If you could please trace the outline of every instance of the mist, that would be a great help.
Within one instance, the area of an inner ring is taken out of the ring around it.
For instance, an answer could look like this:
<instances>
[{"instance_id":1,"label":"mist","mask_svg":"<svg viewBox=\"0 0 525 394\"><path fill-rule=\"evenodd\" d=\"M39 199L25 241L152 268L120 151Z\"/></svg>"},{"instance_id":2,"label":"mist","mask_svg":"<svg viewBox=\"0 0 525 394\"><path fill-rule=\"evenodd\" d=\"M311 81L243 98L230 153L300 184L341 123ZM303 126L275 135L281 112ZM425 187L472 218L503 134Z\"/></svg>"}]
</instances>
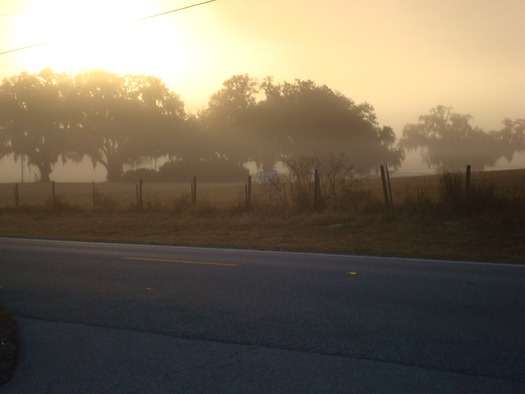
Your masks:
<instances>
[{"instance_id":1,"label":"mist","mask_svg":"<svg viewBox=\"0 0 525 394\"><path fill-rule=\"evenodd\" d=\"M358 103L334 89L311 80L275 81L271 76L260 80L247 74L237 74L224 81L222 87L210 96L207 106L197 114L186 113L184 100L158 77L130 74L120 75L105 71L88 71L72 75L46 69L34 74L23 73L5 79L0 87L1 112L0 123L2 182L37 181L81 182L122 181L138 178L160 181L184 181L197 174L203 179L214 181L241 180L251 172L273 171L278 163L285 163L304 158L323 160L336 157L359 174L366 174L376 170L380 164L388 164L393 170L406 171L427 169L438 171L470 165L477 169L516 165L523 157L525 146L525 120L502 119L502 129L487 131L475 126L470 115L455 112L453 108L438 105L397 131L388 125L381 124L372 104L366 102ZM413 152L419 153L419 162Z\"/></svg>"}]
</instances>

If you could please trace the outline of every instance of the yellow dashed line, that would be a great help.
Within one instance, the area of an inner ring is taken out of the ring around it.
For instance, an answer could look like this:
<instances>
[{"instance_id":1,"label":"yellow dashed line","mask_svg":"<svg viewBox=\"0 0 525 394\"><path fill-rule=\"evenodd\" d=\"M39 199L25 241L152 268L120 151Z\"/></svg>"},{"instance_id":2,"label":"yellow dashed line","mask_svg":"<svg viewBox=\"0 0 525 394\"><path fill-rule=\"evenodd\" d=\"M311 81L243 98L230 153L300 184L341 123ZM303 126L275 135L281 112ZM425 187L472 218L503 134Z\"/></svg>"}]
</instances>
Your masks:
<instances>
[{"instance_id":1,"label":"yellow dashed line","mask_svg":"<svg viewBox=\"0 0 525 394\"><path fill-rule=\"evenodd\" d=\"M239 264L225 263L206 262L188 261L181 260L159 259L151 258L131 257L124 257L125 260L141 261L158 262L174 263L178 264L201 265L215 266L228 267L234 267L239 266Z\"/></svg>"}]
</instances>

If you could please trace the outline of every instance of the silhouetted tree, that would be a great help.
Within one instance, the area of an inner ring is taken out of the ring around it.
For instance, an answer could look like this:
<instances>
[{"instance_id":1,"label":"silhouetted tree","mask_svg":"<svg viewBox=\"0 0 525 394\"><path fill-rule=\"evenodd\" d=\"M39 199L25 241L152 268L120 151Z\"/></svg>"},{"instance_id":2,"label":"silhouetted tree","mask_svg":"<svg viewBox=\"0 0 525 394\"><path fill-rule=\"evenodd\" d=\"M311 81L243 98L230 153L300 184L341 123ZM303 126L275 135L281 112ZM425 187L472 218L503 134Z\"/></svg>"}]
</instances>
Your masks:
<instances>
[{"instance_id":1,"label":"silhouetted tree","mask_svg":"<svg viewBox=\"0 0 525 394\"><path fill-rule=\"evenodd\" d=\"M200 121L206 133L211 155L215 156L242 164L251 159L249 151L250 147L248 140L248 129L254 125L249 116L256 104L255 96L258 92L257 81L245 73L244 75L235 75L224 82L222 88L210 97L208 107L200 116Z\"/></svg>"},{"instance_id":2,"label":"silhouetted tree","mask_svg":"<svg viewBox=\"0 0 525 394\"><path fill-rule=\"evenodd\" d=\"M525 119L518 119L514 120L506 119L503 122L503 128L497 133L501 141L502 147L503 145L504 156L508 161L512 160L515 152L521 151L525 151Z\"/></svg>"},{"instance_id":3,"label":"silhouetted tree","mask_svg":"<svg viewBox=\"0 0 525 394\"><path fill-rule=\"evenodd\" d=\"M66 75L53 73L49 68L37 74L30 74L25 72L4 80L0 88L0 100L2 108L0 112L0 155L12 152L16 159L22 155L26 157L29 165L37 167L40 173L40 181L49 181L53 165L61 158L65 162L70 146L71 119L67 103L67 96L69 92L70 78Z\"/></svg>"},{"instance_id":4,"label":"silhouetted tree","mask_svg":"<svg viewBox=\"0 0 525 394\"><path fill-rule=\"evenodd\" d=\"M237 75L224 82L222 89L211 97L208 110L203 113L205 128L214 138L218 150L226 156L242 163L251 160L255 161L259 168L267 170L272 168L278 160L285 158L316 155L321 156L344 153L352 162L356 169L367 171L380 162L388 162L393 165L399 165L403 156L403 152L394 147L395 135L391 128L378 126L373 107L367 104L356 105L349 99L323 85L318 85L311 81L296 80L292 83L275 84L269 76L259 86L255 79L247 75ZM256 101L263 91L266 96L264 100Z\"/></svg>"},{"instance_id":5,"label":"silhouetted tree","mask_svg":"<svg viewBox=\"0 0 525 394\"><path fill-rule=\"evenodd\" d=\"M76 86L78 94L75 106L81 115L77 125L77 151L79 155L89 155L94 164L99 163L107 169L107 180L118 180L122 174L123 164L128 163L137 163L146 158L157 157L171 153L170 148L173 148L169 135L176 127L181 125L185 114L183 101L163 84L158 78L132 75L120 76L104 71L91 71L76 76Z\"/></svg>"},{"instance_id":6,"label":"silhouetted tree","mask_svg":"<svg viewBox=\"0 0 525 394\"><path fill-rule=\"evenodd\" d=\"M367 103L356 105L353 101L339 93L335 92L325 85L319 85L309 80L296 80L292 83L274 84L271 78L267 78L262 85L266 95L266 100L260 103L263 115L260 116L261 124L265 129L264 133L272 143L274 148L273 157L279 155L286 158L312 156L325 157L343 154L358 171L366 172L383 161L398 167L404 154L394 146L396 138L392 128L379 126L373 107Z\"/></svg>"},{"instance_id":7,"label":"silhouetted tree","mask_svg":"<svg viewBox=\"0 0 525 394\"><path fill-rule=\"evenodd\" d=\"M8 154L12 153L11 142L12 123L14 123L13 114L16 110L16 101L12 97L7 88L6 91L7 84L5 80L4 82L0 87L0 159Z\"/></svg>"},{"instance_id":8,"label":"silhouetted tree","mask_svg":"<svg viewBox=\"0 0 525 394\"><path fill-rule=\"evenodd\" d=\"M478 128L474 128L470 123L471 115L454 113L450 107L439 106L430 110L429 114L420 116L419 123L407 124L404 128L402 137L400 141L400 147L409 150L421 148L423 163L437 168L456 167L468 164L478 168L482 168L495 165L496 161L503 155L501 136L494 132L488 133Z\"/></svg>"}]
</instances>

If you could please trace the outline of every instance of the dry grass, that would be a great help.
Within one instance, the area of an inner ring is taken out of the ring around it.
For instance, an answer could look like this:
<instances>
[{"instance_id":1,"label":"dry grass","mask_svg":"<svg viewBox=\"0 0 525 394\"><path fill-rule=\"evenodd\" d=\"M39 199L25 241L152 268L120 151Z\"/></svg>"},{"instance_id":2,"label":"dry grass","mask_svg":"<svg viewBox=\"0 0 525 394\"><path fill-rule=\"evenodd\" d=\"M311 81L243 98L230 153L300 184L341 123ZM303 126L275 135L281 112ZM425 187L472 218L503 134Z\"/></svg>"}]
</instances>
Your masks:
<instances>
[{"instance_id":1,"label":"dry grass","mask_svg":"<svg viewBox=\"0 0 525 394\"><path fill-rule=\"evenodd\" d=\"M137 183L121 182L111 183L104 182L95 184L87 183L55 183L55 205L82 210L91 210L95 209L110 211L135 209L137 205ZM440 195L440 180L442 176L436 175L406 177L391 177L391 187L395 206L410 205L423 202L437 202ZM143 206L148 209L178 210L189 205L191 190L190 183L155 183L143 182ZM525 198L525 170L472 172L472 186L482 188L492 187L498 197ZM234 183L221 184L205 183L198 183L197 201L221 209L245 205L245 181ZM254 182L252 190L252 202L266 207L269 205L287 208L293 204L294 187L285 179L273 184L262 185ZM25 183L18 185L19 206L44 208L52 205L52 183ZM377 177L352 180L351 187L353 194L346 190L342 190L353 199L360 195L368 199L381 202L383 198L381 179ZM0 208L11 208L15 206L14 184L0 184ZM332 201L328 187L323 187L324 201ZM337 193L336 199L346 198L344 193ZM454 174L464 176L459 172Z\"/></svg>"},{"instance_id":2,"label":"dry grass","mask_svg":"<svg viewBox=\"0 0 525 394\"><path fill-rule=\"evenodd\" d=\"M525 263L525 171L473 173L471 192L468 199L464 194L461 174L391 179L395 211L387 214L382 204L381 180L365 179L344 188L339 201L321 212L294 207L290 184L253 185L252 210L245 211L244 184L204 184L198 186L196 206L191 204L189 184L143 184L144 210L140 212L136 210L136 185L132 183L95 184L96 209L93 209L93 184L57 184L55 206L50 201L50 184L19 184L20 208L15 210L9 200L13 185L0 185L0 236L80 240L283 250L426 258Z\"/></svg>"},{"instance_id":3,"label":"dry grass","mask_svg":"<svg viewBox=\"0 0 525 394\"><path fill-rule=\"evenodd\" d=\"M111 183L105 182L93 184L89 183L72 183L55 183L55 204L75 209L88 210L96 209L113 211L118 210L129 210L137 207L137 183L119 182ZM191 191L190 184L176 183L149 183L143 182L143 202L145 208L162 209L171 209L185 199L189 201ZM218 207L223 207L244 199L244 184L218 184L208 183L198 185L197 194L199 202L212 204ZM52 206L52 183L25 183L18 184L19 206L43 208ZM0 207L15 207L14 184L0 184Z\"/></svg>"},{"instance_id":4,"label":"dry grass","mask_svg":"<svg viewBox=\"0 0 525 394\"><path fill-rule=\"evenodd\" d=\"M438 215L421 215L401 212L390 216L380 213L343 214L334 212L293 214L250 212L234 212L191 209L183 213L143 212L79 212L57 213L46 211L4 212L0 214L0 236L153 244L260 249L406 257L440 259L525 263L525 220L511 212L507 215L486 213L475 217L445 217Z\"/></svg>"}]
</instances>

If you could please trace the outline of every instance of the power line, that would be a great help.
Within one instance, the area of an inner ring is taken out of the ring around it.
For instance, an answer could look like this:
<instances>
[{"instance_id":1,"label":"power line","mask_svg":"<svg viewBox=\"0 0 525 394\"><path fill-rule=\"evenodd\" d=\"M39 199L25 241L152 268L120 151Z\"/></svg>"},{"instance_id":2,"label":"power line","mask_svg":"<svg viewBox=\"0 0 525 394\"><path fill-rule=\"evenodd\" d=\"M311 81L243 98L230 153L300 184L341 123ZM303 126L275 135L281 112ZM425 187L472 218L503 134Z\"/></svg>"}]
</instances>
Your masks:
<instances>
[{"instance_id":1,"label":"power line","mask_svg":"<svg viewBox=\"0 0 525 394\"><path fill-rule=\"evenodd\" d=\"M200 6L211 3L218 0L209 0L206 1L179 8L143 17L132 20L122 23L123 24L130 24L135 23L154 18L170 14L181 11ZM61 41L57 39L55 40L50 40L42 42L36 43L22 47L20 47L2 52L0 52L0 56L3 55L21 51L49 44L53 42Z\"/></svg>"},{"instance_id":2,"label":"power line","mask_svg":"<svg viewBox=\"0 0 525 394\"><path fill-rule=\"evenodd\" d=\"M200 3L194 4L176 9L171 10L164 12L148 16L139 18L128 22L126 23L134 23L154 18L177 12L203 5L217 1L218 0L208 0L210 1L205 1Z\"/></svg>"},{"instance_id":3,"label":"power line","mask_svg":"<svg viewBox=\"0 0 525 394\"><path fill-rule=\"evenodd\" d=\"M54 41L44 41L46 42L42 42L33 44L27 46L21 47L14 49L8 50L0 53L0 56L3 55L11 53L29 49L41 46L52 43Z\"/></svg>"}]
</instances>

